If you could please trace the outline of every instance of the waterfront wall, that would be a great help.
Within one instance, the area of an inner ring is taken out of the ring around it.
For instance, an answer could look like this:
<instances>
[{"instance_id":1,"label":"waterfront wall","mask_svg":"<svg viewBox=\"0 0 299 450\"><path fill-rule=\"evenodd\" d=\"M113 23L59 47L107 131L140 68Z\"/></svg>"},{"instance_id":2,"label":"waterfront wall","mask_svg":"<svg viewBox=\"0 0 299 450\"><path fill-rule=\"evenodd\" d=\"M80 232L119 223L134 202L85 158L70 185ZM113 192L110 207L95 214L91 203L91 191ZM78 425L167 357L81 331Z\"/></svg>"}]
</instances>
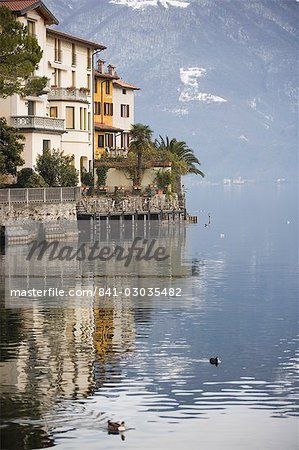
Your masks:
<instances>
[{"instance_id":1,"label":"waterfront wall","mask_svg":"<svg viewBox=\"0 0 299 450\"><path fill-rule=\"evenodd\" d=\"M0 229L3 230L7 244L24 244L28 243L42 235L46 240L66 239L78 236L77 221L76 205L73 201L69 203L40 204L16 204L6 205L0 204Z\"/></svg>"},{"instance_id":2,"label":"waterfront wall","mask_svg":"<svg viewBox=\"0 0 299 450\"><path fill-rule=\"evenodd\" d=\"M5 226L10 226L18 224L23 224L29 221L45 222L49 222L61 220L76 221L76 204L73 202L67 202L63 203L48 203L16 204L6 205L8 204L0 204L0 225Z\"/></svg>"}]
</instances>

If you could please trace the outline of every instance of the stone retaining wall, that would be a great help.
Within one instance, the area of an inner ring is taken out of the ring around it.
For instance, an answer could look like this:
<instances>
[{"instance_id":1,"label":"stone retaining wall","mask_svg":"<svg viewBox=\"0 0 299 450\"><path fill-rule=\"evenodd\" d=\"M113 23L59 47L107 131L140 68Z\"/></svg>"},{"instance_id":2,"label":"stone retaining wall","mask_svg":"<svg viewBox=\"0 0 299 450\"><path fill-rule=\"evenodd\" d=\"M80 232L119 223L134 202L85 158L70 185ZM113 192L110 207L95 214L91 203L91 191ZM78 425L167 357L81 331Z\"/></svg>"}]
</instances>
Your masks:
<instances>
[{"instance_id":1,"label":"stone retaining wall","mask_svg":"<svg viewBox=\"0 0 299 450\"><path fill-rule=\"evenodd\" d=\"M61 220L76 221L76 204L73 202L65 203L38 203L26 205L27 204L22 204L0 205L0 225L6 226L9 225L16 225L16 221L19 225L28 221L49 222Z\"/></svg>"}]
</instances>

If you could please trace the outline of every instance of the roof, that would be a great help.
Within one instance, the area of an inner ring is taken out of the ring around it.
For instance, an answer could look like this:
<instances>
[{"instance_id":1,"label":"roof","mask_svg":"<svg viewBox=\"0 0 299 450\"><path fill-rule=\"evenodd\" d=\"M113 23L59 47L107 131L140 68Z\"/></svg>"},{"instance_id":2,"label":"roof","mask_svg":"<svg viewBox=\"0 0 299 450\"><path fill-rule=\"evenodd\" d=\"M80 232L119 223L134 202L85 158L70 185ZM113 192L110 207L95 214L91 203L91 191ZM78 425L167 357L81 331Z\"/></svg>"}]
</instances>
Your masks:
<instances>
[{"instance_id":1,"label":"roof","mask_svg":"<svg viewBox=\"0 0 299 450\"><path fill-rule=\"evenodd\" d=\"M140 90L140 88L131 84L127 83L120 79L119 79L113 83L115 84L122 88L137 90Z\"/></svg>"},{"instance_id":2,"label":"roof","mask_svg":"<svg viewBox=\"0 0 299 450\"><path fill-rule=\"evenodd\" d=\"M118 128L101 123L95 122L95 130L99 131L116 132L121 132L125 130Z\"/></svg>"},{"instance_id":3,"label":"roof","mask_svg":"<svg viewBox=\"0 0 299 450\"><path fill-rule=\"evenodd\" d=\"M103 73L97 70L95 70L94 73L95 76L99 78L110 79L118 80L119 78L119 77L115 72L115 75L112 75L108 73Z\"/></svg>"},{"instance_id":4,"label":"roof","mask_svg":"<svg viewBox=\"0 0 299 450\"><path fill-rule=\"evenodd\" d=\"M32 10L38 10L41 15L46 19L46 24L50 25L59 23L57 19L45 5L42 1L30 0L0 0L0 6L4 6L13 12L18 15L24 15L28 12Z\"/></svg>"},{"instance_id":5,"label":"roof","mask_svg":"<svg viewBox=\"0 0 299 450\"><path fill-rule=\"evenodd\" d=\"M47 34L54 36L57 36L63 38L67 40L78 42L86 46L92 47L95 49L99 49L103 50L107 48L106 47L100 44L90 41L87 40L61 31L60 30L47 28Z\"/></svg>"}]
</instances>

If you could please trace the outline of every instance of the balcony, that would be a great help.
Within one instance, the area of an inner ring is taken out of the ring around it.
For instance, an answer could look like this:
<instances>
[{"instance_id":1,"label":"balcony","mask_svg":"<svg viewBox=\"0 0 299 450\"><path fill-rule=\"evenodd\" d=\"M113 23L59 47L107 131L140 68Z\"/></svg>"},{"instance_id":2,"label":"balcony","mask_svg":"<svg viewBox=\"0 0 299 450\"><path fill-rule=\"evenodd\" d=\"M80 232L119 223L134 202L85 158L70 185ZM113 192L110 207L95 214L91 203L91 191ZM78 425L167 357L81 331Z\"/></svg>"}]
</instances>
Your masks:
<instances>
[{"instance_id":1,"label":"balcony","mask_svg":"<svg viewBox=\"0 0 299 450\"><path fill-rule=\"evenodd\" d=\"M11 126L22 130L29 129L43 130L50 131L54 131L63 133L65 130L64 120L62 119L34 116L12 116L11 119Z\"/></svg>"},{"instance_id":2,"label":"balcony","mask_svg":"<svg viewBox=\"0 0 299 450\"><path fill-rule=\"evenodd\" d=\"M54 100L58 101L62 100L73 101L88 103L89 103L88 98L88 94L90 93L86 90L82 90L74 88L54 88L52 87L50 92L48 95L48 100Z\"/></svg>"},{"instance_id":3,"label":"balcony","mask_svg":"<svg viewBox=\"0 0 299 450\"><path fill-rule=\"evenodd\" d=\"M128 150L127 149L115 148L109 147L105 147L105 157L108 158L127 158L128 152Z\"/></svg>"}]
</instances>

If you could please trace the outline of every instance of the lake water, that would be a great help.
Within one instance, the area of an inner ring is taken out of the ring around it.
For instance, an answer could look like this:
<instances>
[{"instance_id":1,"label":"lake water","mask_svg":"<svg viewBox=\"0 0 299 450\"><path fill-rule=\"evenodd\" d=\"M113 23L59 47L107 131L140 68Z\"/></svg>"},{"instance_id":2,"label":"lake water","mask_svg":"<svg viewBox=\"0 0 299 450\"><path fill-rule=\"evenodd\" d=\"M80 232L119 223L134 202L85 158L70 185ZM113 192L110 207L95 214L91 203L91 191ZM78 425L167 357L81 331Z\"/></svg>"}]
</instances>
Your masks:
<instances>
[{"instance_id":1,"label":"lake water","mask_svg":"<svg viewBox=\"0 0 299 450\"><path fill-rule=\"evenodd\" d=\"M168 232L172 251L182 259L184 270L173 282L183 290L182 298L175 299L170 296L133 298L121 296L100 304L95 298L82 305L57 305L37 301L21 308L8 307L4 300L4 277L1 288L1 375L2 405L1 448L8 450L37 449L52 447L63 450L88 449L190 449L206 449L291 450L297 448L296 431L297 416L295 388L298 379L297 320L298 276L296 198L294 185L270 185L218 186L200 186L193 189L193 196L189 201L189 209L200 217L198 225L166 225L161 238L164 243ZM159 286L160 266L152 263L150 277L141 271L136 279L132 271L125 276L126 287ZM107 435L106 424L108 420L125 420L128 429L123 435ZM2 269L11 265L11 253L15 259L27 250L18 247L0 256ZM101 282L114 283L122 274L118 276L108 264L106 272L96 274ZM220 356L221 362L218 367L209 364L210 356ZM41 267L45 279L52 268ZM65 268L66 263L56 267L57 275ZM92 268L88 267L89 278L93 279ZM205 227L210 212L211 224Z\"/></svg>"}]
</instances>

